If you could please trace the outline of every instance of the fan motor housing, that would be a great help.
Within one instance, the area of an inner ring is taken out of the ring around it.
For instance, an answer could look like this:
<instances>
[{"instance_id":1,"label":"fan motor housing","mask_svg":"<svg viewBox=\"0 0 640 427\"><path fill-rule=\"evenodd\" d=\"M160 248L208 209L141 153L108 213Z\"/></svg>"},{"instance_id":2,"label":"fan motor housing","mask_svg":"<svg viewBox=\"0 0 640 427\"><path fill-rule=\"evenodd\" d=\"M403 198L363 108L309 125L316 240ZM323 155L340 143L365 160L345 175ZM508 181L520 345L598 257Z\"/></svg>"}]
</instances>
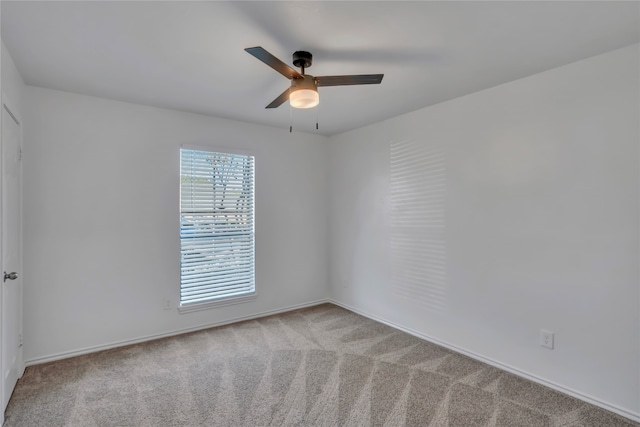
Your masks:
<instances>
[{"instance_id":1,"label":"fan motor housing","mask_svg":"<svg viewBox=\"0 0 640 427\"><path fill-rule=\"evenodd\" d=\"M291 91L294 91L304 89L317 91L317 85L314 76L310 75L304 75L303 78L292 79L291 84Z\"/></svg>"},{"instance_id":2,"label":"fan motor housing","mask_svg":"<svg viewBox=\"0 0 640 427\"><path fill-rule=\"evenodd\" d=\"M309 68L312 64L312 53L305 51L297 51L293 53L293 63L296 67L301 68Z\"/></svg>"}]
</instances>

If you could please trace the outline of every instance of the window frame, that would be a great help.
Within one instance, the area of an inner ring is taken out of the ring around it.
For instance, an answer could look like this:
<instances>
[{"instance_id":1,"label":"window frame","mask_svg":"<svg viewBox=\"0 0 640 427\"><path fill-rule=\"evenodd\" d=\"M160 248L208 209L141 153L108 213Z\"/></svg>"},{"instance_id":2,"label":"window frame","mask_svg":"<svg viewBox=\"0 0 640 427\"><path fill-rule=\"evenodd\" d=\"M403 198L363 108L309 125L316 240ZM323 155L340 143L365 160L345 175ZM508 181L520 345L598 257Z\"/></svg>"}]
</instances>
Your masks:
<instances>
[{"instance_id":1,"label":"window frame","mask_svg":"<svg viewBox=\"0 0 640 427\"><path fill-rule=\"evenodd\" d=\"M191 302L186 304L182 302L182 274L179 270L178 305L178 310L181 314L223 306L244 303L254 300L258 296L257 287L256 261L255 257L256 249L256 228L255 224L256 206L256 160L257 156L252 151L235 147L222 146L196 145L180 145L178 152L178 179L179 191L178 202L178 246L180 265L180 270L182 266L182 239L181 235L182 213L182 187L181 183L182 171L182 150L187 150L226 154L240 156L249 156L253 157L253 167L252 186L253 193L252 197L253 201L252 209L253 221L252 227L253 247L253 292L246 293L241 295L221 296L221 297L199 302Z\"/></svg>"}]
</instances>

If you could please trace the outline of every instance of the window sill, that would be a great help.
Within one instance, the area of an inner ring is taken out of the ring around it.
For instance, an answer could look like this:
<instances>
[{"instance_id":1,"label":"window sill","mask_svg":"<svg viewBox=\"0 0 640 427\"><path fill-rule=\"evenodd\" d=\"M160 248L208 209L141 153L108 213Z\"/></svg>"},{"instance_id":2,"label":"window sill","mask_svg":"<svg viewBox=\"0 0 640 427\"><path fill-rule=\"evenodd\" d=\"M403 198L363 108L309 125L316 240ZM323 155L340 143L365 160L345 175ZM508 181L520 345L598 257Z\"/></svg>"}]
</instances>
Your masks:
<instances>
[{"instance_id":1,"label":"window sill","mask_svg":"<svg viewBox=\"0 0 640 427\"><path fill-rule=\"evenodd\" d=\"M177 307L180 314L184 314L224 306L238 304L248 302L256 299L257 295L257 292L248 294L216 300Z\"/></svg>"}]
</instances>

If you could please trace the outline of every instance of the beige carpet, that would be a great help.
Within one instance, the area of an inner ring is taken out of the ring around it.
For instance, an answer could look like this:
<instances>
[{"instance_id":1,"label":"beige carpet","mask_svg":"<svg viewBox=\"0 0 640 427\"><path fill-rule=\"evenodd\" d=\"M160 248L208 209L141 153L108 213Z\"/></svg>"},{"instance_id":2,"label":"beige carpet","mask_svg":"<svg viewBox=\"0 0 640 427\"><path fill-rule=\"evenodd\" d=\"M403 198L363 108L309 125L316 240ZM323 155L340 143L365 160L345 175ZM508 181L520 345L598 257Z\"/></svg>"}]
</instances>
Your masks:
<instances>
[{"instance_id":1,"label":"beige carpet","mask_svg":"<svg viewBox=\"0 0 640 427\"><path fill-rule=\"evenodd\" d=\"M6 412L6 426L383 426L638 426L629 420L414 337L330 304L307 309L27 368L12 397Z\"/></svg>"}]
</instances>

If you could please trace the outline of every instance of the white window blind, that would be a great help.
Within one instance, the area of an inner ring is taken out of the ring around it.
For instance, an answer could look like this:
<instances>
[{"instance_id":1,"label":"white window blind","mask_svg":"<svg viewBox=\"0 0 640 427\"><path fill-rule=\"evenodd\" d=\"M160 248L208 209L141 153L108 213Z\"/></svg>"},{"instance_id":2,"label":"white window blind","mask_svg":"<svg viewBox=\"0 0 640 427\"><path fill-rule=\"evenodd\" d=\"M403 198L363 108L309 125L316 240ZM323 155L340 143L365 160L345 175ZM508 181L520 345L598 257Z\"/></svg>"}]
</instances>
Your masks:
<instances>
[{"instance_id":1,"label":"white window blind","mask_svg":"<svg viewBox=\"0 0 640 427\"><path fill-rule=\"evenodd\" d=\"M181 274L180 303L182 307L255 293L254 238L254 156L181 149L180 226L181 258Z\"/></svg>"}]
</instances>

